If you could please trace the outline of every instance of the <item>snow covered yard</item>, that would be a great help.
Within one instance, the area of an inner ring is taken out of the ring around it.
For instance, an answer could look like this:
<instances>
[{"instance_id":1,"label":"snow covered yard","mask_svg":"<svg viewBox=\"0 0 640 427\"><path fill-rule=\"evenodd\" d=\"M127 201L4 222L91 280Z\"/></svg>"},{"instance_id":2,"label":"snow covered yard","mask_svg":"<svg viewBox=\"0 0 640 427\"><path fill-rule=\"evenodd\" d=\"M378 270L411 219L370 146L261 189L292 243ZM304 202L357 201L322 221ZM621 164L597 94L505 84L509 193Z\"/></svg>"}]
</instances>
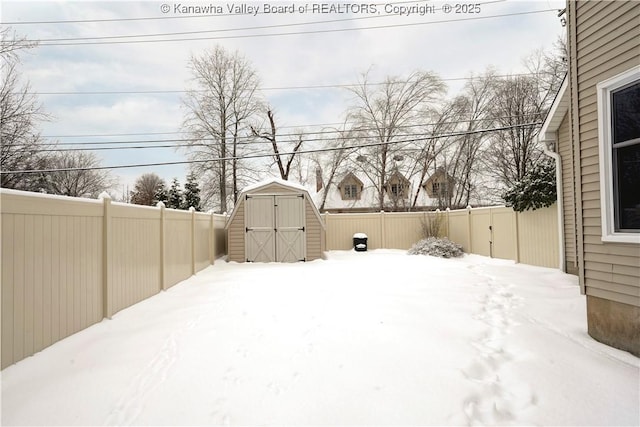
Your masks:
<instances>
[{"instance_id":1,"label":"snow covered yard","mask_svg":"<svg viewBox=\"0 0 640 427\"><path fill-rule=\"evenodd\" d=\"M220 262L187 281L60 342L2 372L2 425L265 425L352 425L356 424L395 425L640 425L640 359L595 342L586 334L585 298L578 293L577 278L551 270L474 256L454 260L406 255L403 251L379 250L365 253L329 252L328 260L294 264L240 264Z\"/></svg>"}]
</instances>

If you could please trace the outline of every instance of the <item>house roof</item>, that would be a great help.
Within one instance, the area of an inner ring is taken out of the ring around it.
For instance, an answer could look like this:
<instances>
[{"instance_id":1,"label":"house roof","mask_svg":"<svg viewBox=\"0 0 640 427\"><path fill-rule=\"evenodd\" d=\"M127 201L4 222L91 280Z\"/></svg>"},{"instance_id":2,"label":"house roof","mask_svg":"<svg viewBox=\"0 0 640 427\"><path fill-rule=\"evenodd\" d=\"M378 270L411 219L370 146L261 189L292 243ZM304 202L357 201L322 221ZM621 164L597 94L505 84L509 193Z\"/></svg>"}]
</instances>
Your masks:
<instances>
[{"instance_id":1,"label":"house roof","mask_svg":"<svg viewBox=\"0 0 640 427\"><path fill-rule=\"evenodd\" d=\"M364 184L356 175L351 172L348 172L348 173L344 175L342 179L337 186L340 189L345 182L346 181L350 179L357 182L359 185L364 186Z\"/></svg>"},{"instance_id":2,"label":"house roof","mask_svg":"<svg viewBox=\"0 0 640 427\"><path fill-rule=\"evenodd\" d=\"M445 174L444 168L440 167L438 167L436 171L429 178L424 181L423 186L424 187L428 186L431 182L445 175L450 183L455 183L455 178L448 174Z\"/></svg>"},{"instance_id":3,"label":"house roof","mask_svg":"<svg viewBox=\"0 0 640 427\"><path fill-rule=\"evenodd\" d=\"M539 133L538 138L541 141L555 141L556 137L555 134L569 109L570 103L570 93L568 89L568 73L564 79L560 88L554 100L547 116Z\"/></svg>"},{"instance_id":4,"label":"house roof","mask_svg":"<svg viewBox=\"0 0 640 427\"><path fill-rule=\"evenodd\" d=\"M395 170L388 179L385 185L389 185L390 182L395 179L401 182L411 184L411 182L401 173L397 170Z\"/></svg>"},{"instance_id":5,"label":"house roof","mask_svg":"<svg viewBox=\"0 0 640 427\"><path fill-rule=\"evenodd\" d=\"M369 180L364 180L362 192L359 199L342 200L342 195L337 184L332 184L328 189L326 186L312 196L317 206L321 205L322 199L325 192L327 192L324 209L368 209L378 207L377 198L378 196L377 189ZM417 205L421 207L433 205L434 199L431 199L423 189L421 189L418 196ZM409 198L412 203L419 182L417 179L411 180L407 180L404 176L400 175L409 185ZM385 205L391 203L385 190Z\"/></svg>"}]
</instances>

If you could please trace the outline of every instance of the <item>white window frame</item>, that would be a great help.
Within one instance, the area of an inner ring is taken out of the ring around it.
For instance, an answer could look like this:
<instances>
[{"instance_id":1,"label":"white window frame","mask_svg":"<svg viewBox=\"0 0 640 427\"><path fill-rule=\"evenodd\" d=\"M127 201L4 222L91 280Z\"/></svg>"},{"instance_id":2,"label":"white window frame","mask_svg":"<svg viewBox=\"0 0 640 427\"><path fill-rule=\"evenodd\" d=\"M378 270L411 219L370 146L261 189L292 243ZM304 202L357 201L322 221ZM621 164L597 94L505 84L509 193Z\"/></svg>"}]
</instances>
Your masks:
<instances>
[{"instance_id":1,"label":"white window frame","mask_svg":"<svg viewBox=\"0 0 640 427\"><path fill-rule=\"evenodd\" d=\"M612 129L611 106L611 93L615 90L640 80L640 66L636 66L624 72L601 82L597 84L597 103L600 163L599 161L601 206L602 242L609 242L632 243L640 244L640 233L626 232L615 232L615 225L612 152Z\"/></svg>"}]
</instances>

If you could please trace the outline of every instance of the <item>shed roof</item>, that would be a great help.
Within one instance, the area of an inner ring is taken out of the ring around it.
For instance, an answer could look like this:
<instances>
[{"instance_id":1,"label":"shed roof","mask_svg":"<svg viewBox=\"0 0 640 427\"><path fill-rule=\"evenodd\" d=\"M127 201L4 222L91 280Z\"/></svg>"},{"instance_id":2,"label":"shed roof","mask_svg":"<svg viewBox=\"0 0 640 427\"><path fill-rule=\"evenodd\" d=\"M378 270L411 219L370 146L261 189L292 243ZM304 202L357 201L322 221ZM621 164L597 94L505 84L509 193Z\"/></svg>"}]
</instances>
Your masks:
<instances>
[{"instance_id":1,"label":"shed roof","mask_svg":"<svg viewBox=\"0 0 640 427\"><path fill-rule=\"evenodd\" d=\"M302 193L308 201L315 215L324 230L325 226L315 203L308 191L304 186L298 183L283 180L276 178L270 178L265 180L252 184L244 188L239 194L238 201L234 207L234 208L226 223L225 228L228 228L236 215L238 210L242 204L242 197L247 194L268 186L273 185L279 186L283 188L283 190L290 190L292 189Z\"/></svg>"}]
</instances>

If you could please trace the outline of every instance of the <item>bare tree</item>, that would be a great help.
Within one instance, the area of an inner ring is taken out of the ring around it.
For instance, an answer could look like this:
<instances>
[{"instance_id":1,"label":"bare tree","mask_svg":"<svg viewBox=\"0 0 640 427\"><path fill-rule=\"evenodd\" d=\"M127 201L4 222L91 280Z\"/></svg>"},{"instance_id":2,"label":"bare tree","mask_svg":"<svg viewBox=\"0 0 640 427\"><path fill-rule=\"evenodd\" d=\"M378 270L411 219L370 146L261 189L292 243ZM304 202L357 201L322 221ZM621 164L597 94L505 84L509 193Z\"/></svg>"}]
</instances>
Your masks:
<instances>
[{"instance_id":1,"label":"bare tree","mask_svg":"<svg viewBox=\"0 0 640 427\"><path fill-rule=\"evenodd\" d=\"M14 62L18 60L17 52L37 46L37 43L29 41L24 37L18 36L9 26L4 28L0 29L0 55L4 61L12 61Z\"/></svg>"},{"instance_id":2,"label":"bare tree","mask_svg":"<svg viewBox=\"0 0 640 427\"><path fill-rule=\"evenodd\" d=\"M71 151L69 152L62 152L47 156L45 164L48 169L57 169L58 171L48 173L41 175L42 183L42 188L46 193L77 197L87 197L94 198L104 191L110 190L116 185L116 181L107 170L98 170L92 169L100 166L100 162L96 155L90 152L82 151ZM85 169L83 170L64 170L66 169Z\"/></svg>"},{"instance_id":3,"label":"bare tree","mask_svg":"<svg viewBox=\"0 0 640 427\"><path fill-rule=\"evenodd\" d=\"M264 140L269 142L273 151L273 158L274 162L278 167L281 179L288 180L292 165L297 153L301 148L303 143L302 135L300 135L294 140L292 144L287 144L277 140L275 119L272 111L270 108L266 110L269 123L269 131L261 131L254 127L251 128L253 135Z\"/></svg>"},{"instance_id":4,"label":"bare tree","mask_svg":"<svg viewBox=\"0 0 640 427\"><path fill-rule=\"evenodd\" d=\"M328 139L323 145L331 150L325 153L317 153L312 156L312 160L315 165L316 173L317 189L322 192L319 208L320 212L324 210L328 194L332 187L336 185L336 180L342 173L346 172L347 159L354 149L344 148L355 144L351 130L347 128L348 123L346 121L340 129L332 129L330 133L336 136Z\"/></svg>"},{"instance_id":5,"label":"bare tree","mask_svg":"<svg viewBox=\"0 0 640 427\"><path fill-rule=\"evenodd\" d=\"M415 71L406 78L387 77L381 85L370 84L368 73L364 74L360 83L350 91L355 95L355 104L348 115L353 135L365 143L377 143L378 145L360 150L357 159L361 170L376 188L378 207L382 210L384 206L385 184L397 165L393 160L402 158L398 151L407 147L410 143L399 144L415 131L412 127L424 120L441 94L445 92L445 86L437 76L429 72Z\"/></svg>"},{"instance_id":6,"label":"bare tree","mask_svg":"<svg viewBox=\"0 0 640 427\"><path fill-rule=\"evenodd\" d=\"M497 132L493 137L488 151L487 162L494 175L504 186L511 187L523 178L532 167L538 163L542 155L542 150L535 137L559 88L566 72L566 63L562 58L566 50L559 41L555 54L556 59L539 51L525 59L525 63L531 75L506 77L498 80L495 86L495 93L491 108L495 126L507 128L503 131Z\"/></svg>"},{"instance_id":7,"label":"bare tree","mask_svg":"<svg viewBox=\"0 0 640 427\"><path fill-rule=\"evenodd\" d=\"M134 189L131 195L131 201L133 204L146 205L151 206L156 204L157 200L157 196L159 191L166 188L164 181L155 173L146 173L139 177L136 181Z\"/></svg>"},{"instance_id":8,"label":"bare tree","mask_svg":"<svg viewBox=\"0 0 640 427\"><path fill-rule=\"evenodd\" d=\"M37 169L41 161L41 150L45 148L37 127L38 121L48 119L37 99L32 93L28 83L21 84L18 71L19 59L17 54L19 50L33 47L34 45L26 42L15 35L11 36L9 27L1 30L1 40L0 45L2 81L0 85L0 138L2 142L0 152L0 168L2 172L0 183L1 187L37 191L38 189L32 175L15 172L33 169Z\"/></svg>"},{"instance_id":9,"label":"bare tree","mask_svg":"<svg viewBox=\"0 0 640 427\"><path fill-rule=\"evenodd\" d=\"M411 161L411 168L409 169L408 176L415 176L415 184L408 209L413 209L417 207L419 203L419 197L424 184L433 170L431 168L435 163L437 156L450 145L450 138L446 136L455 130L457 117L455 116L456 110L451 103L446 103L438 109L432 112L429 126L425 126L422 132L425 136L430 135L432 138L427 139L419 143L416 148L407 151L407 156Z\"/></svg>"},{"instance_id":10,"label":"bare tree","mask_svg":"<svg viewBox=\"0 0 640 427\"><path fill-rule=\"evenodd\" d=\"M482 171L482 156L486 146L486 134L478 133L479 130L490 128L494 120L492 113L494 102L496 78L494 70L489 70L484 74L470 79L465 85L462 93L452 101L453 113L459 123L456 126L456 130L461 135L453 138L451 144L445 152L448 156L448 161L440 162L440 166L444 166L446 175L451 177L453 183L444 187L443 207L460 208L470 204L472 197L477 196L478 189L477 180Z\"/></svg>"},{"instance_id":11,"label":"bare tree","mask_svg":"<svg viewBox=\"0 0 640 427\"><path fill-rule=\"evenodd\" d=\"M199 163L192 166L192 171L201 176L204 202L208 204L207 199L213 195L216 197L213 203L220 212L227 211L228 205L235 203L246 171L240 158L248 144L242 142L242 133L249 134L248 125L249 118L257 112L261 102L256 94L259 84L257 75L248 61L237 52L229 53L221 45L198 56L192 56L189 63L194 88L188 91L184 101L187 112L183 125L194 141L189 149L189 158L198 160L219 159L215 161Z\"/></svg>"}]
</instances>

